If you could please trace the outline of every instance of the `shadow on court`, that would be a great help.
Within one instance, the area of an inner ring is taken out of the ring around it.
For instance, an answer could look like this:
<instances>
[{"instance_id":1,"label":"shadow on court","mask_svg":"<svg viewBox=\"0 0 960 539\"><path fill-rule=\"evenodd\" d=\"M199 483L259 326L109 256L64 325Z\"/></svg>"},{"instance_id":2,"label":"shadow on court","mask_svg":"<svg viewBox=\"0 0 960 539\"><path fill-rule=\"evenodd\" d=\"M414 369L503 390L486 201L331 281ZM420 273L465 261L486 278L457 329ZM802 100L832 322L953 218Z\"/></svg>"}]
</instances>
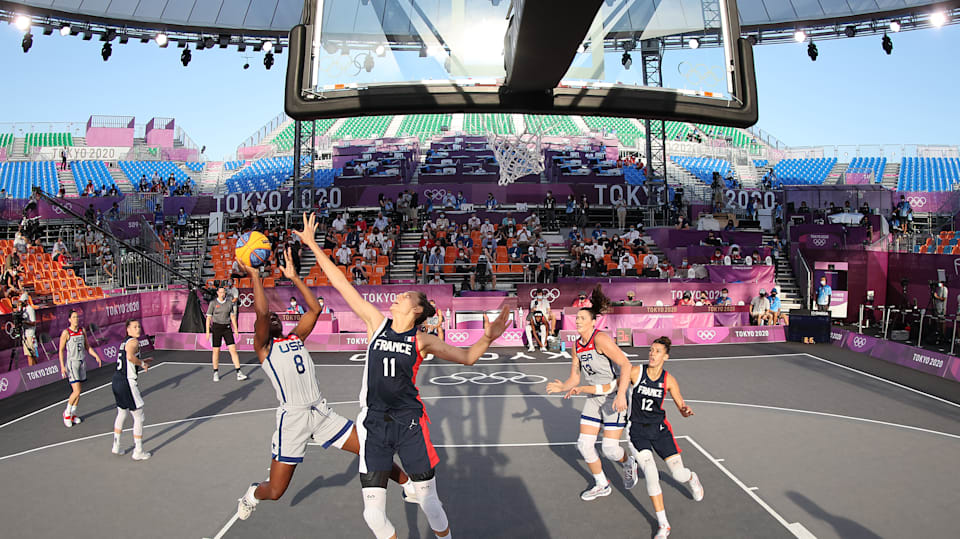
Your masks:
<instances>
[{"instance_id":1,"label":"shadow on court","mask_svg":"<svg viewBox=\"0 0 960 539\"><path fill-rule=\"evenodd\" d=\"M841 537L854 537L862 539L880 539L880 536L864 526L852 520L839 515L833 514L828 512L822 507L806 496L796 491L788 491L786 494L793 502L806 511L809 515L826 523L833 527L837 535Z\"/></svg>"},{"instance_id":2,"label":"shadow on court","mask_svg":"<svg viewBox=\"0 0 960 539\"><path fill-rule=\"evenodd\" d=\"M147 387L141 387L141 395L146 402L146 397L153 393L162 389L179 387L184 381L192 375L202 371L202 367L196 367L185 372L165 379L159 383L153 384ZM84 414L84 419L89 419L106 412L115 412L117 408L115 404L111 404L89 412ZM106 391L110 392L110 388L105 388ZM113 400L111 392L111 396L110 400Z\"/></svg>"}]
</instances>

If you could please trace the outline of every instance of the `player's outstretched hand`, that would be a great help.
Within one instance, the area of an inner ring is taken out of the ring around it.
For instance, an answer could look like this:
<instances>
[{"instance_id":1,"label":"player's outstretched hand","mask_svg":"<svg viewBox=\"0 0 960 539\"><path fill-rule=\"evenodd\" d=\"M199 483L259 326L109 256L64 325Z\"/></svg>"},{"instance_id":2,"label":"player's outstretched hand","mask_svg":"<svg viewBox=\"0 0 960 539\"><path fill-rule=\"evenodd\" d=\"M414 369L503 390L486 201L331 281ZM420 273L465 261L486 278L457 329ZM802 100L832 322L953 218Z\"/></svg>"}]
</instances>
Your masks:
<instances>
[{"instance_id":1,"label":"player's outstretched hand","mask_svg":"<svg viewBox=\"0 0 960 539\"><path fill-rule=\"evenodd\" d=\"M317 228L316 213L304 213L303 218L304 230L302 231L293 230L293 234L297 236L305 246L316 245L316 241L315 236Z\"/></svg>"},{"instance_id":2,"label":"player's outstretched hand","mask_svg":"<svg viewBox=\"0 0 960 539\"><path fill-rule=\"evenodd\" d=\"M296 269L293 263L293 259L292 257L291 250L289 247L285 249L284 265L281 269L283 276L292 281L297 275Z\"/></svg>"},{"instance_id":3,"label":"player's outstretched hand","mask_svg":"<svg viewBox=\"0 0 960 539\"><path fill-rule=\"evenodd\" d=\"M252 278L259 278L260 274L259 269L249 266L242 261L238 260L237 259L237 263L241 269L246 273Z\"/></svg>"},{"instance_id":4,"label":"player's outstretched hand","mask_svg":"<svg viewBox=\"0 0 960 539\"><path fill-rule=\"evenodd\" d=\"M568 392L564 395L564 399L567 399L575 395L577 395L582 394L582 390L581 386L576 386L567 391Z\"/></svg>"},{"instance_id":5,"label":"player's outstretched hand","mask_svg":"<svg viewBox=\"0 0 960 539\"><path fill-rule=\"evenodd\" d=\"M693 411L688 405L684 405L680 410L681 415L686 418L694 415Z\"/></svg>"},{"instance_id":6,"label":"player's outstretched hand","mask_svg":"<svg viewBox=\"0 0 960 539\"><path fill-rule=\"evenodd\" d=\"M554 381L547 384L546 390L548 394L557 393L563 391L563 382L557 379L554 380Z\"/></svg>"},{"instance_id":7,"label":"player's outstretched hand","mask_svg":"<svg viewBox=\"0 0 960 539\"><path fill-rule=\"evenodd\" d=\"M511 309L505 303L501 305L500 314L491 322L485 313L484 315L484 335L492 341L500 337L505 331L510 314Z\"/></svg>"}]
</instances>

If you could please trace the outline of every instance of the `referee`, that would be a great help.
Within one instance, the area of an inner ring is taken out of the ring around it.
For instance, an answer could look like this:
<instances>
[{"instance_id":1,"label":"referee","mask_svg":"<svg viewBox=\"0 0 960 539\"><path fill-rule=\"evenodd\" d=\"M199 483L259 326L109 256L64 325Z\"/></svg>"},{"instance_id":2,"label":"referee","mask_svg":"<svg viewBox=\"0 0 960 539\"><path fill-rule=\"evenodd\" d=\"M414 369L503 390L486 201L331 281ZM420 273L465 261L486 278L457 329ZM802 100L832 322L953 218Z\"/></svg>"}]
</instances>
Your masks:
<instances>
[{"instance_id":1,"label":"referee","mask_svg":"<svg viewBox=\"0 0 960 539\"><path fill-rule=\"evenodd\" d=\"M222 343L226 341L237 375L237 380L246 380L247 376L241 372L239 358L235 344L234 333L238 333L235 303L227 299L226 290L222 282L217 291L217 298L209 303L206 315L206 337L211 340L212 347L213 381L219 382L219 354Z\"/></svg>"}]
</instances>

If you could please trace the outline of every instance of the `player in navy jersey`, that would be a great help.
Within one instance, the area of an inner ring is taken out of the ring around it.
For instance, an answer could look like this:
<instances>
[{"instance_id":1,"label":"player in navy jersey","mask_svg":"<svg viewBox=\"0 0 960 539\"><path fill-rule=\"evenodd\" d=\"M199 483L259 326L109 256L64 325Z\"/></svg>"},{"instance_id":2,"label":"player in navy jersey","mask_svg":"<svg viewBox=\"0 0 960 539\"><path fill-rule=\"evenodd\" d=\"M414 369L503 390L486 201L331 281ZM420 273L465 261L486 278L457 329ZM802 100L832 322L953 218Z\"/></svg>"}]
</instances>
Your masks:
<instances>
[{"instance_id":1,"label":"player in navy jersey","mask_svg":"<svg viewBox=\"0 0 960 539\"><path fill-rule=\"evenodd\" d=\"M150 358L140 358L140 339L142 332L141 323L136 320L127 320L126 325L127 337L122 344L118 355L117 368L114 372L112 379L112 387L118 411L114 427L114 437L112 453L118 455L124 454L119 445L124 422L128 414L133 415L133 431L135 446L132 456L133 460L148 460L152 454L143 450L142 443L144 416L144 403L138 386L138 371L145 371L149 368Z\"/></svg>"},{"instance_id":2,"label":"player in navy jersey","mask_svg":"<svg viewBox=\"0 0 960 539\"><path fill-rule=\"evenodd\" d=\"M703 489L696 474L685 468L669 422L663 409L664 394L669 392L682 416L687 418L695 414L683 400L676 379L662 368L669 355L671 340L663 335L655 340L649 350L647 365L634 366L631 370L632 387L628 427L628 433L631 451L644 475L648 494L653 502L659 525L656 539L666 538L670 532L670 526L666 516L657 467L653 457L654 451L664 460L673 478L680 483L688 483L695 501L703 500Z\"/></svg>"},{"instance_id":3,"label":"player in navy jersey","mask_svg":"<svg viewBox=\"0 0 960 539\"><path fill-rule=\"evenodd\" d=\"M301 317L294 331L285 335L280 317L269 311L266 295L257 269L240 264L250 277L254 292L254 309L257 315L255 324L254 349L266 375L274 387L280 405L277 410L277 427L273 437L269 480L260 483L253 483L238 501L238 516L242 521L248 519L260 500L277 500L283 495L288 486L298 463L302 462L308 443L311 439L326 448L331 446L356 454L361 451L356 429L353 422L339 415L328 407L319 390L313 362L304 342L313 330L322 309L314 294L299 277L289 248L285 252L285 264L281 269L285 278L293 282L305 300L308 309ZM304 232L292 231L317 256L323 252L315 240L316 222L304 218ZM413 484L399 467L393 465L387 467L387 475L403 486L407 495L415 500L416 494Z\"/></svg>"},{"instance_id":4,"label":"player in navy jersey","mask_svg":"<svg viewBox=\"0 0 960 539\"><path fill-rule=\"evenodd\" d=\"M610 336L597 329L597 316L612 304L598 284L591 295L591 306L581 308L576 315L576 327L579 334L572 361L570 377L565 381L555 380L546 386L547 393L565 393L564 399L574 395L588 395L582 408L577 448L586 462L595 480L595 485L581 494L581 499L587 501L611 494L612 488L604 473L595 445L599 432L603 428L602 450L605 457L623 465L624 482L628 489L637 483L637 468L632 456L628 456L619 442L626 424L627 394L629 387L629 377L619 375L630 372L631 365L625 355Z\"/></svg>"},{"instance_id":5,"label":"player in navy jersey","mask_svg":"<svg viewBox=\"0 0 960 539\"><path fill-rule=\"evenodd\" d=\"M398 454L402 464L416 487L417 499L436 537L450 538L451 534L447 517L437 494L435 468L439 459L429 437L429 421L415 383L418 369L424 357L432 353L435 358L472 366L506 327L510 309L504 307L492 323L484 317L484 336L467 350L446 344L437 337L417 329L437 311L422 292L399 293L390 308L391 318L385 317L377 307L365 300L330 259L322 251L316 252L318 263L332 284L366 325L369 345L360 396L361 411L356 421L361 443L360 468L365 520L377 539L397 538L396 532L385 511L387 479L394 454ZM304 218L313 223L315 215Z\"/></svg>"}]
</instances>

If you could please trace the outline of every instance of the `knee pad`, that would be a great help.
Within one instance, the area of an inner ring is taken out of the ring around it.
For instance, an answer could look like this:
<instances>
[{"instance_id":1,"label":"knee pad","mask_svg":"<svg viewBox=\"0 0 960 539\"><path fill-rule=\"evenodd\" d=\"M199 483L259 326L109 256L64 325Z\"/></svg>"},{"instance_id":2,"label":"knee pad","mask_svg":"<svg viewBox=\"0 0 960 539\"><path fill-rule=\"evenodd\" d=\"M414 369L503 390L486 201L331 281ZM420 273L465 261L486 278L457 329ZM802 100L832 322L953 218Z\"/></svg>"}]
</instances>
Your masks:
<instances>
[{"instance_id":1,"label":"knee pad","mask_svg":"<svg viewBox=\"0 0 960 539\"><path fill-rule=\"evenodd\" d=\"M687 483L691 478L691 471L683 466L681 455L676 455L669 458L665 461L672 476L675 480L681 483Z\"/></svg>"},{"instance_id":2,"label":"knee pad","mask_svg":"<svg viewBox=\"0 0 960 539\"><path fill-rule=\"evenodd\" d=\"M389 520L385 512L386 498L386 488L372 487L373 488L362 488L364 506L363 515L365 521L377 539L388 539L396 534L395 529Z\"/></svg>"},{"instance_id":3,"label":"knee pad","mask_svg":"<svg viewBox=\"0 0 960 539\"><path fill-rule=\"evenodd\" d=\"M577 448L588 464L596 461L600 458L595 448L595 444L597 436L596 434L585 434L581 433L578 438L577 443Z\"/></svg>"},{"instance_id":4,"label":"knee pad","mask_svg":"<svg viewBox=\"0 0 960 539\"><path fill-rule=\"evenodd\" d=\"M602 450L605 457L610 460L617 462L622 461L624 454L624 450L617 439L604 437L601 444Z\"/></svg>"},{"instance_id":5,"label":"knee pad","mask_svg":"<svg viewBox=\"0 0 960 539\"><path fill-rule=\"evenodd\" d=\"M644 476L648 494L651 497L659 495L662 493L659 481L659 476L656 463L650 450L643 450L635 453L639 469L642 470Z\"/></svg>"},{"instance_id":6,"label":"knee pad","mask_svg":"<svg viewBox=\"0 0 960 539\"><path fill-rule=\"evenodd\" d=\"M435 475L435 468L431 468L429 471L421 474L408 474L409 479L414 482L425 482L434 479Z\"/></svg>"},{"instance_id":7,"label":"knee pad","mask_svg":"<svg viewBox=\"0 0 960 539\"><path fill-rule=\"evenodd\" d=\"M435 477L425 481L414 481L414 485L419 499L421 508L427 518L431 528L435 532L441 532L446 531L449 527L449 523L441 502L438 495Z\"/></svg>"},{"instance_id":8,"label":"knee pad","mask_svg":"<svg viewBox=\"0 0 960 539\"><path fill-rule=\"evenodd\" d=\"M384 471L379 471L375 472L361 473L360 478L362 488L381 488L386 489L389 479L390 472Z\"/></svg>"}]
</instances>

